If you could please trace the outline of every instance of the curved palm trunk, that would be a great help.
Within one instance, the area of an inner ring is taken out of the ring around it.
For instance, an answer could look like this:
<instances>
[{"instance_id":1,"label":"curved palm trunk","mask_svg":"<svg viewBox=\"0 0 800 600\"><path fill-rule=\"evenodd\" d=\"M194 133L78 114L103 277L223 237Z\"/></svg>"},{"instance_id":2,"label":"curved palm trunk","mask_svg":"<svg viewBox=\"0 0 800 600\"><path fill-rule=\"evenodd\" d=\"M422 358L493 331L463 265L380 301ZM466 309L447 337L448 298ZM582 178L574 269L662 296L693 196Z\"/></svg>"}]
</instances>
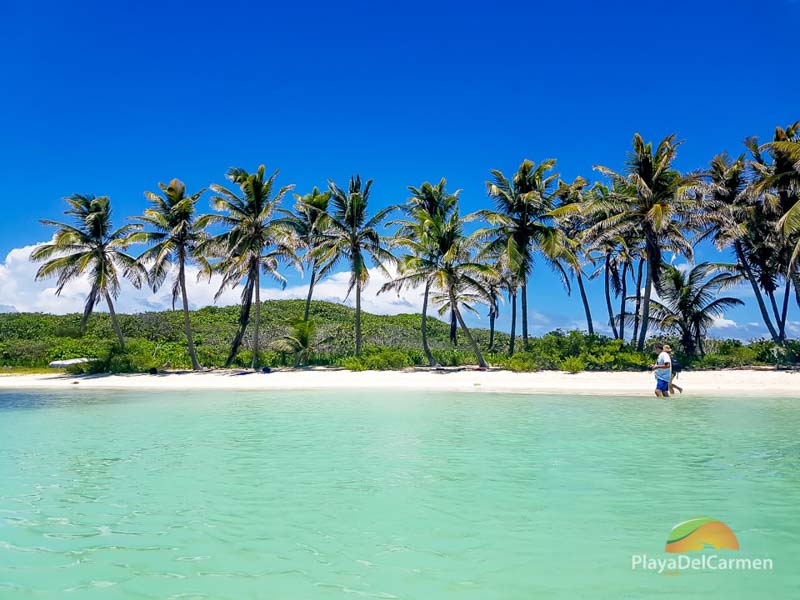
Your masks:
<instances>
[{"instance_id":1,"label":"curved palm trunk","mask_svg":"<svg viewBox=\"0 0 800 600\"><path fill-rule=\"evenodd\" d=\"M98 300L99 290L93 286L85 303L84 313L83 314L80 323L80 336L84 335L88 321Z\"/></svg>"},{"instance_id":2,"label":"curved palm trunk","mask_svg":"<svg viewBox=\"0 0 800 600\"><path fill-rule=\"evenodd\" d=\"M453 345L457 347L458 346L457 331L458 323L455 315L455 311L451 309L450 314L450 340Z\"/></svg>"},{"instance_id":3,"label":"curved palm trunk","mask_svg":"<svg viewBox=\"0 0 800 600\"><path fill-rule=\"evenodd\" d=\"M773 290L767 290L767 294L770 300L771 305L776 325L778 328L779 338L779 342L781 337L780 329L781 325L781 318L776 299Z\"/></svg>"},{"instance_id":4,"label":"curved palm trunk","mask_svg":"<svg viewBox=\"0 0 800 600\"><path fill-rule=\"evenodd\" d=\"M621 293L619 331L619 337L624 343L625 339L625 329L626 307L627 285L627 273L629 264L626 260L623 265L621 280Z\"/></svg>"},{"instance_id":5,"label":"curved palm trunk","mask_svg":"<svg viewBox=\"0 0 800 600\"><path fill-rule=\"evenodd\" d=\"M181 290L183 310L184 324L187 341L188 350L193 370L199 370L200 366L196 354L193 338L193 334L191 326L185 276L185 262L181 256L179 270L179 283Z\"/></svg>"},{"instance_id":6,"label":"curved palm trunk","mask_svg":"<svg viewBox=\"0 0 800 600\"><path fill-rule=\"evenodd\" d=\"M604 278L605 282L605 296L607 309L609 317L609 323L612 329L614 339L618 339L619 337L614 316L611 300L610 291L610 254L606 254L605 265L605 270L604 268L605 276Z\"/></svg>"},{"instance_id":7,"label":"curved palm trunk","mask_svg":"<svg viewBox=\"0 0 800 600\"><path fill-rule=\"evenodd\" d=\"M455 316L476 356L478 363L481 368L486 368L488 367L476 342L466 325L456 304L455 296L451 292L450 296L451 302Z\"/></svg>"},{"instance_id":8,"label":"curved palm trunk","mask_svg":"<svg viewBox=\"0 0 800 600\"><path fill-rule=\"evenodd\" d=\"M230 367L238 352L244 337L245 332L248 324L253 297L254 277L251 273L248 277L242 297L242 306L239 319L239 328L232 342L230 351L225 363L225 368Z\"/></svg>"},{"instance_id":9,"label":"curved palm trunk","mask_svg":"<svg viewBox=\"0 0 800 600\"><path fill-rule=\"evenodd\" d=\"M304 315L304 320L306 321L309 319L310 309L314 287L316 282L317 261L315 259L312 264L312 268L311 272L309 288L305 306Z\"/></svg>"},{"instance_id":10,"label":"curved palm trunk","mask_svg":"<svg viewBox=\"0 0 800 600\"><path fill-rule=\"evenodd\" d=\"M113 304L112 299L108 291L105 291L105 297L109 310L113 328L118 338L121 350L125 350L125 345L124 340L117 318L114 308Z\"/></svg>"},{"instance_id":11,"label":"curved palm trunk","mask_svg":"<svg viewBox=\"0 0 800 600\"><path fill-rule=\"evenodd\" d=\"M438 365L432 354L429 346L427 334L427 310L430 288L430 282L426 281L424 292L421 320L421 330L423 350L429 365L429 366L433 367Z\"/></svg>"},{"instance_id":12,"label":"curved palm trunk","mask_svg":"<svg viewBox=\"0 0 800 600\"><path fill-rule=\"evenodd\" d=\"M796 303L800 308L800 273L794 271L791 276L794 290Z\"/></svg>"},{"instance_id":13,"label":"curved palm trunk","mask_svg":"<svg viewBox=\"0 0 800 600\"><path fill-rule=\"evenodd\" d=\"M523 282L521 289L521 306L522 326L523 348L527 349L529 344L528 339L528 321L527 298L527 282Z\"/></svg>"},{"instance_id":14,"label":"curved palm trunk","mask_svg":"<svg viewBox=\"0 0 800 600\"><path fill-rule=\"evenodd\" d=\"M589 335L593 335L594 333L593 323L589 304L582 276L580 270L577 274L577 280L582 301L587 322L587 326Z\"/></svg>"},{"instance_id":15,"label":"curved palm trunk","mask_svg":"<svg viewBox=\"0 0 800 600\"><path fill-rule=\"evenodd\" d=\"M763 320L774 341L779 343L780 339L772 322L767 309L760 289L750 266L746 259L741 243L737 240L734 244L734 248L737 259L753 289Z\"/></svg>"},{"instance_id":16,"label":"curved palm trunk","mask_svg":"<svg viewBox=\"0 0 800 600\"><path fill-rule=\"evenodd\" d=\"M640 259L637 269L636 288L636 295L633 333L631 341L632 344L636 343L638 339L638 333L640 324L641 310L642 288L643 271L644 263L644 259Z\"/></svg>"},{"instance_id":17,"label":"curved palm trunk","mask_svg":"<svg viewBox=\"0 0 800 600\"><path fill-rule=\"evenodd\" d=\"M644 295L642 299L643 304L642 308L641 325L641 329L637 345L637 350L642 351L644 348L649 324L650 304L653 283L655 275L655 268L652 260L647 260L647 274Z\"/></svg>"},{"instance_id":18,"label":"curved palm trunk","mask_svg":"<svg viewBox=\"0 0 800 600\"><path fill-rule=\"evenodd\" d=\"M788 310L789 299L791 288L791 280L787 278L784 294L780 324L779 334L782 342L786 340L786 326Z\"/></svg>"},{"instance_id":19,"label":"curved palm trunk","mask_svg":"<svg viewBox=\"0 0 800 600\"><path fill-rule=\"evenodd\" d=\"M508 357L513 356L515 348L515 331L516 327L517 305L516 301L517 297L516 291L509 293L511 305L511 325L509 346L508 353Z\"/></svg>"},{"instance_id":20,"label":"curved palm trunk","mask_svg":"<svg viewBox=\"0 0 800 600\"><path fill-rule=\"evenodd\" d=\"M489 338L489 342L487 350L491 353L493 350L495 334L495 324L496 316L494 310L490 310L489 315L489 323L490 327Z\"/></svg>"},{"instance_id":21,"label":"curved palm trunk","mask_svg":"<svg viewBox=\"0 0 800 600\"><path fill-rule=\"evenodd\" d=\"M360 356L361 352L361 282L356 282L356 316L355 338L356 345L355 352L356 356Z\"/></svg>"},{"instance_id":22,"label":"curved palm trunk","mask_svg":"<svg viewBox=\"0 0 800 600\"><path fill-rule=\"evenodd\" d=\"M259 347L260 311L260 270L257 268L255 276L255 306L254 329L252 367L256 371L259 367Z\"/></svg>"}]
</instances>

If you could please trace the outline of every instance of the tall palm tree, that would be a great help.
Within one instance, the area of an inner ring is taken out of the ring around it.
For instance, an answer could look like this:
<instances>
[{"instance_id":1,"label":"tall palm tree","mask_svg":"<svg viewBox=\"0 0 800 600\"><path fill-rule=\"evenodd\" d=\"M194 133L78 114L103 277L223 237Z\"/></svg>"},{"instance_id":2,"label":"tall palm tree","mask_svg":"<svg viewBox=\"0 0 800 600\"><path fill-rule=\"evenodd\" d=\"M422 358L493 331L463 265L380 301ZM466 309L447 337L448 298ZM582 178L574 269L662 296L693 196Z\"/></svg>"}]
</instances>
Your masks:
<instances>
[{"instance_id":1,"label":"tall palm tree","mask_svg":"<svg viewBox=\"0 0 800 600\"><path fill-rule=\"evenodd\" d=\"M475 214L462 218L455 207L448 216L438 215L433 216L425 211L419 211L426 219L424 226L428 232L424 244L438 244L438 251L432 252L424 247L416 248L406 245L411 253L401 258L400 273L391 285L392 287L413 286L431 282L431 300L439 309L440 314L450 312L454 315L476 356L479 366L486 368L487 364L472 334L463 319L462 309L474 311L474 303L488 303L488 293L485 283L486 279L497 276L495 269L474 259L479 245L479 238L475 236L465 236L463 229L464 222L473 219Z\"/></svg>"},{"instance_id":2,"label":"tall palm tree","mask_svg":"<svg viewBox=\"0 0 800 600\"><path fill-rule=\"evenodd\" d=\"M492 170L492 180L487 182L488 195L494 200L497 209L480 211L481 216L495 229L483 231L483 239L491 239L487 253L497 255L501 247L505 247L509 260L508 266L515 274L520 286L521 295L523 344L528 345L528 334L527 286L534 265L534 251L539 249L546 260L554 261L563 251L560 235L549 212L554 208L558 177L557 173L549 174L555 166L555 159L548 159L537 165L526 158L510 180L499 170Z\"/></svg>"},{"instance_id":3,"label":"tall palm tree","mask_svg":"<svg viewBox=\"0 0 800 600\"><path fill-rule=\"evenodd\" d=\"M31 260L44 263L36 272L36 281L57 275L56 295L60 295L65 285L83 276L88 276L91 288L85 303L85 308L80 324L81 335L85 330L85 326L95 306L103 300L107 303L113 327L121 350L126 346L115 312L113 302L120 292L120 274L131 281L138 289L146 277L146 270L131 256L123 252L131 243L128 236L142 226L135 224L128 224L114 230L112 226L110 199L106 196L81 195L76 194L65 198L70 207L64 213L73 218L73 224L64 223L43 219L42 224L54 226L57 230L51 242L37 247L31 254Z\"/></svg>"},{"instance_id":4,"label":"tall palm tree","mask_svg":"<svg viewBox=\"0 0 800 600\"><path fill-rule=\"evenodd\" d=\"M772 158L772 165L767 165L762 161L756 160L754 166L757 170L758 176L755 187L756 191L766 194L769 202L780 211L780 227L786 237L800 235L800 120L784 128L777 127L772 142L764 144L759 150L768 150ZM791 267L793 271L800 251L800 236L794 240L793 253L791 259Z\"/></svg>"},{"instance_id":5,"label":"tall palm tree","mask_svg":"<svg viewBox=\"0 0 800 600\"><path fill-rule=\"evenodd\" d=\"M402 208L406 218L391 222L390 225L399 225L392 244L407 251L416 256L429 258L429 264L435 264L443 250L438 240L430 236L437 230L430 230L429 222L433 220L446 220L457 206L460 189L451 194L446 191L446 181L443 177L436 185L426 182L419 187L408 186L412 196ZM400 291L405 284L424 286L421 322L421 331L423 350L430 367L438 364L430 351L427 333L427 314L432 280L429 278L424 280L396 278L382 287L379 293L392 289ZM401 274L404 266L402 259L399 265Z\"/></svg>"},{"instance_id":6,"label":"tall palm tree","mask_svg":"<svg viewBox=\"0 0 800 600\"><path fill-rule=\"evenodd\" d=\"M195 211L197 201L206 190L202 190L187 196L184 182L174 178L168 185L158 183L162 196L149 191L144 193L151 205L142 216L135 219L144 226L150 226L153 230L134 232L129 240L133 243L151 244L151 247L142 253L137 260L144 265L151 265L147 280L155 293L164 282L172 265L177 264L178 270L172 286L172 298L173 310L179 294L182 301L184 325L188 349L193 370L199 370L200 366L195 349L190 318L185 269L187 262L193 260L205 265L205 259L198 251L199 245L207 238L205 228L209 220L207 216L196 217Z\"/></svg>"},{"instance_id":7,"label":"tall palm tree","mask_svg":"<svg viewBox=\"0 0 800 600\"><path fill-rule=\"evenodd\" d=\"M800 167L796 150L800 141L800 121L786 128L777 127L772 142L759 147L757 138L749 138L745 143L751 154L751 159L748 163L752 173L752 180L748 190L754 205L752 219L748 222L746 250L750 253L751 264L771 305L778 333L779 343L785 342L789 298L792 286L795 285L796 298L800 305L800 293L797 288L800 283L795 265L800 245L800 233L790 226L796 215L796 206L800 198ZM779 309L776 297L782 279L784 288L782 309ZM762 153L767 149L770 160Z\"/></svg>"},{"instance_id":8,"label":"tall palm tree","mask_svg":"<svg viewBox=\"0 0 800 600\"><path fill-rule=\"evenodd\" d=\"M312 191L304 196L295 194L296 203L293 212L283 209L278 209L285 216L275 222L287 227L299 240L306 252L304 259L310 271L309 287L304 312L304 319L309 320L310 309L314 288L317 282L329 271L330 264L321 264L317 253L323 242L323 235L329 225L328 208L330 196L330 192L320 192L316 186Z\"/></svg>"},{"instance_id":9,"label":"tall palm tree","mask_svg":"<svg viewBox=\"0 0 800 600\"><path fill-rule=\"evenodd\" d=\"M329 226L322 236L322 244L318 253L319 260L332 267L339 259L348 260L350 268L350 278L347 296L355 289L355 353L360 356L362 343L361 322L361 294L369 279L367 259L371 259L378 268L385 270L384 263L394 263L394 257L385 247L384 240L378 232L377 228L394 207L387 207L378 211L374 216L368 218L368 202L373 180L368 180L363 186L359 175L350 178L348 190L343 190L329 179L329 188L333 209L329 217Z\"/></svg>"},{"instance_id":10,"label":"tall palm tree","mask_svg":"<svg viewBox=\"0 0 800 600\"><path fill-rule=\"evenodd\" d=\"M777 127L772 142L763 145L760 150L767 149L772 158L772 163L768 166L757 160L753 166L757 172L755 184L756 191L763 192L772 213L778 216L778 227L786 247L785 266L786 292L784 296L784 307L782 318L783 329L782 334L785 338L786 311L788 304L789 286L794 286L796 303L800 306L800 271L796 268L800 254L800 122L796 122L785 128Z\"/></svg>"},{"instance_id":11,"label":"tall palm tree","mask_svg":"<svg viewBox=\"0 0 800 600\"><path fill-rule=\"evenodd\" d=\"M291 185L284 186L275 191L275 181L278 174L277 170L265 179L265 165L260 165L254 174L239 168L230 168L226 177L240 189L240 196L222 185L213 184L209 187L215 194L212 199L212 208L223 213L209 216L208 223L223 225L227 230L202 244L203 252L220 260L205 271L209 274L213 272L221 273L222 279L216 298L228 287L234 287L244 280L239 326L225 364L229 367L235 358L243 340L250 317L251 306L255 300L252 369L258 369L260 317L260 277L262 272L270 276L285 287L286 280L278 271L280 263L285 261L299 266L293 241L284 228L275 224L273 217L282 198L295 186Z\"/></svg>"},{"instance_id":12,"label":"tall palm tree","mask_svg":"<svg viewBox=\"0 0 800 600\"><path fill-rule=\"evenodd\" d=\"M588 224L584 213L579 210L563 210L567 207L582 207L585 203L584 191L587 184L586 180L578 176L571 185L559 180L556 196L560 199L559 207L551 213L556 216L556 223L563 235L565 242L565 253L571 258L567 263L577 282L587 322L587 329L590 336L594 334L593 320L584 281L583 265L589 258L584 234Z\"/></svg>"},{"instance_id":13,"label":"tall palm tree","mask_svg":"<svg viewBox=\"0 0 800 600\"><path fill-rule=\"evenodd\" d=\"M601 210L592 210L593 205L600 206L609 199L612 192L608 187L598 183L593 186L588 199L582 204L589 207L586 217L586 228L581 240L590 261L600 266L591 274L591 279L603 274L605 302L613 337L624 341L628 313L626 307L629 299L627 293L628 275L633 276L635 256L642 254L640 248L641 243L640 228L632 224L619 229L615 234L609 234L596 226L608 218L609 214ZM634 327L634 341L637 336L639 313L641 306L641 291L642 265L640 261L639 275L633 282L636 287ZM612 299L612 293L620 298L620 310L618 315L615 314ZM567 204L562 210L573 207Z\"/></svg>"},{"instance_id":14,"label":"tall palm tree","mask_svg":"<svg viewBox=\"0 0 800 600\"><path fill-rule=\"evenodd\" d=\"M697 226L701 231L699 239L711 239L718 250L733 249L739 268L751 286L761 313L762 319L774 341L778 342L780 337L769 313L763 297L760 284L750 260L753 254L749 249L753 240L753 231L748 235L748 223L755 224L756 208L748 192L747 165L743 154L734 159L723 153L712 158L707 174L702 213L698 215L700 221Z\"/></svg>"},{"instance_id":15,"label":"tall palm tree","mask_svg":"<svg viewBox=\"0 0 800 600\"><path fill-rule=\"evenodd\" d=\"M510 330L509 345L507 351L508 357L513 356L515 351L516 341L517 303L517 298L519 287L519 283L517 279L517 274L511 270L508 266L505 255L500 255L496 261L494 267L497 274L497 278L501 286L505 291L509 301L511 311L510 318Z\"/></svg>"},{"instance_id":16,"label":"tall palm tree","mask_svg":"<svg viewBox=\"0 0 800 600\"><path fill-rule=\"evenodd\" d=\"M654 322L662 331L673 332L681 336L681 343L688 356L695 356L697 351L704 355L703 340L715 319L723 316L726 309L744 304L740 299L729 297L719 297L720 291L737 284L741 279L741 275L727 269L733 265L722 265L705 262L694 266L688 273L669 265L664 265L662 281L660 288L660 300L651 300L651 312Z\"/></svg>"},{"instance_id":17,"label":"tall palm tree","mask_svg":"<svg viewBox=\"0 0 800 600\"><path fill-rule=\"evenodd\" d=\"M487 349L488 352L494 352L495 334L495 326L496 320L499 315L499 307L502 302L503 282L499 275L485 278L484 282L486 293L486 299L488 306L489 330L489 339Z\"/></svg>"},{"instance_id":18,"label":"tall palm tree","mask_svg":"<svg viewBox=\"0 0 800 600\"><path fill-rule=\"evenodd\" d=\"M637 227L641 228L644 240L647 260L647 271L639 336L637 348L643 350L648 330L652 288L660 285L660 268L664 246L668 242L688 258L692 258L692 247L683 234L683 225L694 204L689 194L696 186L699 176L695 174L684 176L675 169L673 165L680 142L676 142L674 134L663 139L655 149L637 133L633 140L633 151L629 153L624 172L618 173L606 167L598 165L594 168L609 177L614 185L607 197L592 200L592 210L604 215L592 229L596 239L607 239Z\"/></svg>"}]
</instances>

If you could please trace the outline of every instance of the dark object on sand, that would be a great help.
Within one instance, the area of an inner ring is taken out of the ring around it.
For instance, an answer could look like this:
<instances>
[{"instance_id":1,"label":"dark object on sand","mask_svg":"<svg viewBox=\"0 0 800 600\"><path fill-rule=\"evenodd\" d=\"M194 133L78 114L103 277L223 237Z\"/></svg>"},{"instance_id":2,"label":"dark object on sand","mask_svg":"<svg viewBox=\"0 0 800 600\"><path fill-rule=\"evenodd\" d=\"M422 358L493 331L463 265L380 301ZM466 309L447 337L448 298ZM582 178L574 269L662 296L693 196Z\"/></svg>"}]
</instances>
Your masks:
<instances>
[{"instance_id":1,"label":"dark object on sand","mask_svg":"<svg viewBox=\"0 0 800 600\"><path fill-rule=\"evenodd\" d=\"M148 372L151 375L157 375L158 373L158 369L154 367L151 367Z\"/></svg>"},{"instance_id":2,"label":"dark object on sand","mask_svg":"<svg viewBox=\"0 0 800 600\"><path fill-rule=\"evenodd\" d=\"M267 374L271 373L271 370L269 366L265 366L261 369L262 373Z\"/></svg>"}]
</instances>

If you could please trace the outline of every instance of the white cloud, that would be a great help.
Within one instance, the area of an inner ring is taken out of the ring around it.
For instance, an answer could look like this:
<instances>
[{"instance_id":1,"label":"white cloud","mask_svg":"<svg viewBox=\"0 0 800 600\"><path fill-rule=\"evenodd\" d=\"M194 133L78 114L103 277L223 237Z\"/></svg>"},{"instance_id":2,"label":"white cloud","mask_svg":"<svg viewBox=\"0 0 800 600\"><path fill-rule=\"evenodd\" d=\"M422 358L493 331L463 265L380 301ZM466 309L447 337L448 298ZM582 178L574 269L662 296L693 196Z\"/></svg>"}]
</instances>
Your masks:
<instances>
[{"instance_id":1,"label":"white cloud","mask_svg":"<svg viewBox=\"0 0 800 600\"><path fill-rule=\"evenodd\" d=\"M11 250L0 265L0 306L8 312L43 312L61 314L82 311L89 286L88 278L81 278L66 286L59 297L55 293L55 280L33 281L39 265L28 260L36 244ZM422 311L422 290L404 289L399 296L395 291L377 295L377 290L390 279L378 269L373 267L370 271L370 281L362 293L362 307L364 311L379 314L396 314ZM125 280L115 307L119 312L132 313L168 309L172 307L171 286L168 281L156 294L148 289L136 289ZM191 306L195 308L215 304L219 306L234 305L240 302L241 287L225 290L217 301L213 299L221 281L215 275L210 282L206 279L197 280L198 268L187 266L187 290ZM332 274L315 287L314 299L335 302L343 302L347 293L349 272L341 271ZM308 291L307 283L299 283L282 290L278 287L261 287L261 299L305 299ZM346 303L353 306L355 298L352 293ZM101 303L96 310L106 310L105 303Z\"/></svg>"},{"instance_id":2,"label":"white cloud","mask_svg":"<svg viewBox=\"0 0 800 600\"><path fill-rule=\"evenodd\" d=\"M724 329L728 328L737 327L738 325L736 321L722 317L716 317L711 327L715 329Z\"/></svg>"}]
</instances>

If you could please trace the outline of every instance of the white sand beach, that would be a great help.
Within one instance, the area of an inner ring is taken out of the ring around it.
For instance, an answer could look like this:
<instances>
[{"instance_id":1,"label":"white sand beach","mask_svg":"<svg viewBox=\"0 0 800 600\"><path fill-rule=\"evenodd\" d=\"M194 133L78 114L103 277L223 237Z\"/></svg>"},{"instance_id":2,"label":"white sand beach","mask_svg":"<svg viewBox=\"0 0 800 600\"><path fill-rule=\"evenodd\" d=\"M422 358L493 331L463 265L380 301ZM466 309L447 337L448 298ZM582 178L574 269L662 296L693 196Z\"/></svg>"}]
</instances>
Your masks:
<instances>
[{"instance_id":1,"label":"white sand beach","mask_svg":"<svg viewBox=\"0 0 800 600\"><path fill-rule=\"evenodd\" d=\"M63 374L19 375L0 376L0 389L105 389L146 390L419 390L460 392L535 393L565 393L572 394L653 396L654 378L649 372L587 372L572 374L555 371L524 373L496 370L487 371L459 370L426 371L422 370L353 372L344 370L278 370L269 374L232 370L220 370L200 372L174 372L158 374L72 376ZM682 396L712 395L800 397L800 372L765 370L719 370L714 371L682 372L677 382L687 391Z\"/></svg>"}]
</instances>

